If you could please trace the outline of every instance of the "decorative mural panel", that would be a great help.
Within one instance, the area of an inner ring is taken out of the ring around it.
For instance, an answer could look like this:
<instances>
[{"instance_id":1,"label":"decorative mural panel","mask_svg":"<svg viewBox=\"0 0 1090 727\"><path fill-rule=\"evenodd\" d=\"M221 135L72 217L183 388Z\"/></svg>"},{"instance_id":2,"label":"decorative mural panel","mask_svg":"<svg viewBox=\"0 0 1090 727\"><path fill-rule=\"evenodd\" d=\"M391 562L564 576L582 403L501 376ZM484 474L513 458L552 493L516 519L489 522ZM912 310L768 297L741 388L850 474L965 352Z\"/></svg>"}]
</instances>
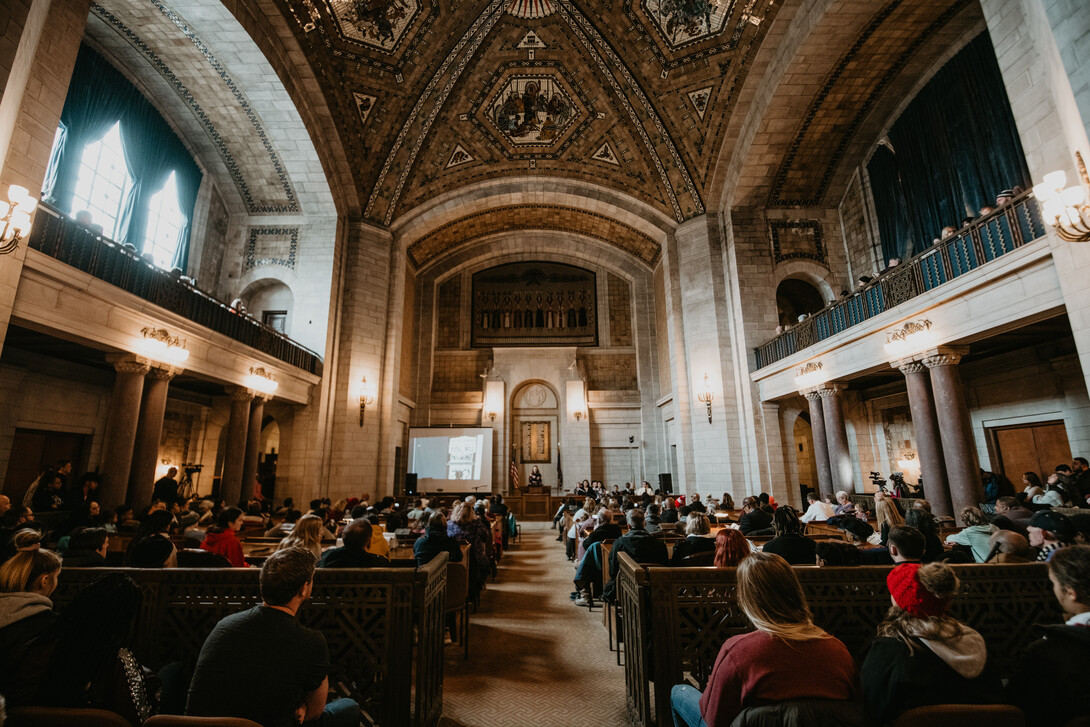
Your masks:
<instances>
[{"instance_id":1,"label":"decorative mural panel","mask_svg":"<svg viewBox=\"0 0 1090 727\"><path fill-rule=\"evenodd\" d=\"M545 75L518 75L510 77L490 104L489 115L492 123L507 140L515 144L551 145L575 118L575 108L565 89L554 77Z\"/></svg>"},{"instance_id":2,"label":"decorative mural panel","mask_svg":"<svg viewBox=\"0 0 1090 727\"><path fill-rule=\"evenodd\" d=\"M392 51L402 39L420 10L420 6L417 0L330 0L329 4L341 33L347 38L384 51Z\"/></svg>"},{"instance_id":3,"label":"decorative mural panel","mask_svg":"<svg viewBox=\"0 0 1090 727\"><path fill-rule=\"evenodd\" d=\"M793 259L813 260L817 262L826 262L820 224L815 221L771 221L769 225L773 259L776 264Z\"/></svg>"},{"instance_id":4,"label":"decorative mural panel","mask_svg":"<svg viewBox=\"0 0 1090 727\"><path fill-rule=\"evenodd\" d=\"M670 47L675 49L717 34L723 30L734 8L734 0L719 2L715 0L643 0L642 6Z\"/></svg>"},{"instance_id":5,"label":"decorative mural panel","mask_svg":"<svg viewBox=\"0 0 1090 727\"><path fill-rule=\"evenodd\" d=\"M596 346L598 342L595 273L575 267L553 263L529 262L499 266L474 274L472 286L472 346L479 347L522 345L566 345Z\"/></svg>"},{"instance_id":6,"label":"decorative mural panel","mask_svg":"<svg viewBox=\"0 0 1090 727\"><path fill-rule=\"evenodd\" d=\"M551 423L547 421L522 421L521 426L520 442L521 446L521 463L551 463Z\"/></svg>"}]
</instances>

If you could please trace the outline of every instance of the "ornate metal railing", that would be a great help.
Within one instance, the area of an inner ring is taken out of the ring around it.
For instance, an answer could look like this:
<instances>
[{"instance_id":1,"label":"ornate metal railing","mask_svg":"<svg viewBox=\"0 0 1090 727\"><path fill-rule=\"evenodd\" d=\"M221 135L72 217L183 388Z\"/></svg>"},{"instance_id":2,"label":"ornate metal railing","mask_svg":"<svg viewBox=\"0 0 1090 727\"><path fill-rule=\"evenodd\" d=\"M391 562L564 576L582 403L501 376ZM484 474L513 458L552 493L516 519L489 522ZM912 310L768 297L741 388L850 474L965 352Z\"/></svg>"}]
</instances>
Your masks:
<instances>
[{"instance_id":1,"label":"ornate metal railing","mask_svg":"<svg viewBox=\"0 0 1090 727\"><path fill-rule=\"evenodd\" d=\"M319 355L272 328L248 316L238 313L227 304L143 260L133 252L71 220L53 208L40 203L29 241L29 247L45 254L198 324L303 370L321 375L322 361Z\"/></svg>"},{"instance_id":2,"label":"ornate metal railing","mask_svg":"<svg viewBox=\"0 0 1090 727\"><path fill-rule=\"evenodd\" d=\"M763 368L935 288L1045 235L1045 228L1037 202L1030 191L900 264L885 271L865 286L832 303L768 342L754 349L757 369Z\"/></svg>"},{"instance_id":3,"label":"ornate metal railing","mask_svg":"<svg viewBox=\"0 0 1090 727\"><path fill-rule=\"evenodd\" d=\"M447 557L444 553L422 568L396 567L362 569L319 569L315 574L313 595L298 613L301 624L322 632L330 650L330 697L348 697L358 702L363 712L363 723L369 727L434 727L442 711L443 642ZM62 611L80 590L108 572L122 572L132 578L143 590L143 602L127 645L142 664L155 670L171 662L179 662L191 674L204 641L220 619L261 603L258 580L260 569L142 569L66 568L52 601Z\"/></svg>"}]
</instances>

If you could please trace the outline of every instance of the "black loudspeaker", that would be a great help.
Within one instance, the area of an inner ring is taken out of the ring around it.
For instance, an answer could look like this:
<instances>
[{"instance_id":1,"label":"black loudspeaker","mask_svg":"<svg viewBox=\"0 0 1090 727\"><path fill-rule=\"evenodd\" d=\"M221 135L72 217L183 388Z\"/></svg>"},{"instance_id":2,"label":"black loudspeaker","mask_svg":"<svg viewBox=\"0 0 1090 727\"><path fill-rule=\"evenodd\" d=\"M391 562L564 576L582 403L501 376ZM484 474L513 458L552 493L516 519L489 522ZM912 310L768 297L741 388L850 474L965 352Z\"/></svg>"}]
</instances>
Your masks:
<instances>
[{"instance_id":1,"label":"black loudspeaker","mask_svg":"<svg viewBox=\"0 0 1090 727\"><path fill-rule=\"evenodd\" d=\"M672 475L669 473L660 473L658 476L659 489L662 495L667 495L672 494Z\"/></svg>"},{"instance_id":2,"label":"black loudspeaker","mask_svg":"<svg viewBox=\"0 0 1090 727\"><path fill-rule=\"evenodd\" d=\"M407 473L405 476L405 493L409 496L415 496L417 493L417 473Z\"/></svg>"}]
</instances>

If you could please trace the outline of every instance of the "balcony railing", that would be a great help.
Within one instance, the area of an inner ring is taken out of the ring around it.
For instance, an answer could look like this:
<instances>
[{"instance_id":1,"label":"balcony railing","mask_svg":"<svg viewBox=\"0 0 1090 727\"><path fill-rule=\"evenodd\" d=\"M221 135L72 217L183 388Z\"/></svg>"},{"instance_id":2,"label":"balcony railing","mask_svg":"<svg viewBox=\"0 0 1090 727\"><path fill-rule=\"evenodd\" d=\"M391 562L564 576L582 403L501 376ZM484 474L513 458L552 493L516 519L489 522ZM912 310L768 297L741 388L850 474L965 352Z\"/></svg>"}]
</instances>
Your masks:
<instances>
[{"instance_id":1,"label":"balcony railing","mask_svg":"<svg viewBox=\"0 0 1090 727\"><path fill-rule=\"evenodd\" d=\"M830 304L765 344L755 348L756 369L763 368L938 287L1007 253L1044 236L1045 228L1038 205L1031 192L1027 192L1016 199L902 263L885 271L865 286Z\"/></svg>"},{"instance_id":2,"label":"balcony railing","mask_svg":"<svg viewBox=\"0 0 1090 727\"><path fill-rule=\"evenodd\" d=\"M272 328L234 310L227 304L143 260L139 256L113 241L98 235L52 208L40 204L29 240L29 247L209 329L300 369L320 376L323 364L319 355Z\"/></svg>"}]
</instances>

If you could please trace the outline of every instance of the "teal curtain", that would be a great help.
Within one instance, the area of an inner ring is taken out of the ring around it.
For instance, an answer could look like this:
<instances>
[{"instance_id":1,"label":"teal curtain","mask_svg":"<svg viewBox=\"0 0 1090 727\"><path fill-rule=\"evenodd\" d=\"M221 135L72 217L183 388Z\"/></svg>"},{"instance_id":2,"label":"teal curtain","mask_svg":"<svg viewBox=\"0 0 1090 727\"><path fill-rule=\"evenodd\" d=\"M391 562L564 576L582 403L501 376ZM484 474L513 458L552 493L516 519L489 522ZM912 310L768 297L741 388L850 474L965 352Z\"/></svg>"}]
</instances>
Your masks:
<instances>
[{"instance_id":1,"label":"teal curtain","mask_svg":"<svg viewBox=\"0 0 1090 727\"><path fill-rule=\"evenodd\" d=\"M993 205L998 192L1015 186L1030 187L1030 177L991 40L985 30L937 72L903 112L889 132L892 154L879 149L867 165L879 221L883 252L887 261L894 257L906 257L929 246L945 226L960 227L964 217L976 217L984 205Z\"/></svg>"},{"instance_id":2,"label":"teal curtain","mask_svg":"<svg viewBox=\"0 0 1090 727\"><path fill-rule=\"evenodd\" d=\"M176 249L174 266L184 271L188 269L188 263L189 237L192 229L193 213L202 178L202 174L199 168L187 154L175 154L174 168L179 200L179 207L186 220L179 232L179 243Z\"/></svg>"}]
</instances>

